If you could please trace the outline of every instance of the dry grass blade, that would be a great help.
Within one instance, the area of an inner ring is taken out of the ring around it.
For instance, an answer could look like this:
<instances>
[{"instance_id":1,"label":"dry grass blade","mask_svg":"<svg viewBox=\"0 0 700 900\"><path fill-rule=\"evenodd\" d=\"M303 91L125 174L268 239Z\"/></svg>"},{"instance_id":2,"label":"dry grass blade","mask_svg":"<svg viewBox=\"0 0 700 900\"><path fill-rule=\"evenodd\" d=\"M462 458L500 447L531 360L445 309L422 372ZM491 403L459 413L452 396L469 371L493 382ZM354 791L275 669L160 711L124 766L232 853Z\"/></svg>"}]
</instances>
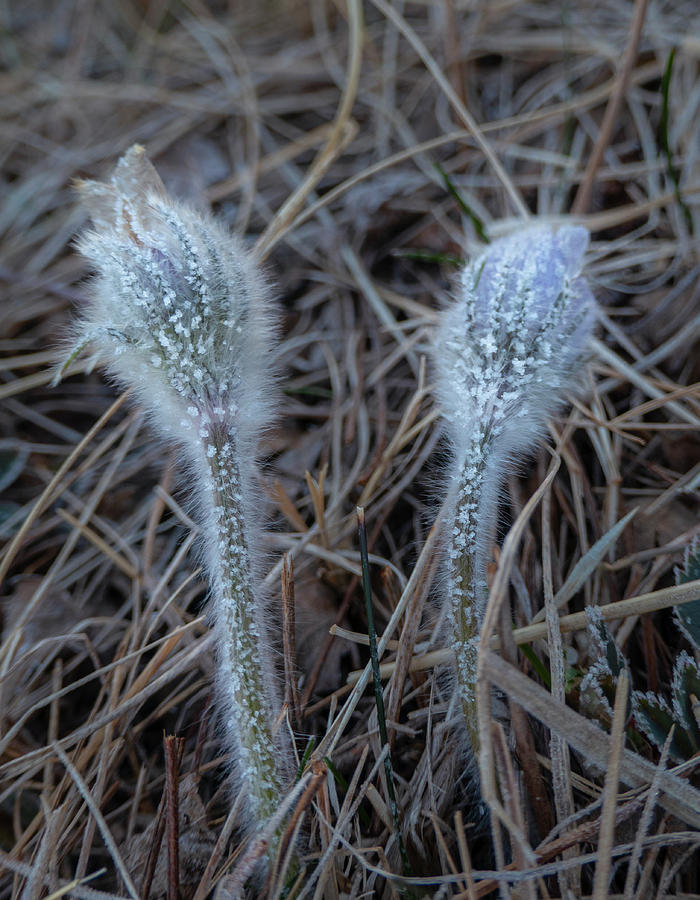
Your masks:
<instances>
[{"instance_id":1,"label":"dry grass blade","mask_svg":"<svg viewBox=\"0 0 700 900\"><path fill-rule=\"evenodd\" d=\"M285 680L285 690L284 703L291 710L295 729L301 724L301 707L298 688L298 677L296 645L295 597L293 561L291 556L285 555L282 572L282 589L283 641Z\"/></svg>"},{"instance_id":2,"label":"dry grass blade","mask_svg":"<svg viewBox=\"0 0 700 900\"><path fill-rule=\"evenodd\" d=\"M506 190L516 210L521 217L527 220L530 214L515 186L489 145L485 140L477 124L423 43L399 13L382 0L372 0L373 4L397 27L412 45L448 98L450 102L473 136L496 173L500 181Z\"/></svg>"},{"instance_id":3,"label":"dry grass blade","mask_svg":"<svg viewBox=\"0 0 700 900\"><path fill-rule=\"evenodd\" d=\"M69 894L85 900L123 900L122 895L112 894L84 887L91 879L100 877L105 870L99 870L88 877L83 879L75 879L69 882L64 882L51 896L59 897ZM34 875L33 867L16 861L0 850L0 859L7 871L30 878Z\"/></svg>"},{"instance_id":4,"label":"dry grass blade","mask_svg":"<svg viewBox=\"0 0 700 900\"><path fill-rule=\"evenodd\" d=\"M378 643L377 654L380 659L386 648L390 636L396 628L414 591L422 576L423 570L432 557L440 530L439 518L433 526L423 547L418 561L383 634ZM330 754L338 742L349 719L359 702L361 696L371 677L371 660L363 671L338 716L314 753L315 758Z\"/></svg>"},{"instance_id":5,"label":"dry grass blade","mask_svg":"<svg viewBox=\"0 0 700 900\"><path fill-rule=\"evenodd\" d=\"M52 748L64 766L84 800L96 822L112 860L132 900L138 900L139 896L108 826L103 817L82 777L60 746L56 743Z\"/></svg>"},{"instance_id":6,"label":"dry grass blade","mask_svg":"<svg viewBox=\"0 0 700 900\"><path fill-rule=\"evenodd\" d=\"M560 703L565 703L565 664L563 644L557 613L556 599L554 595L552 580L550 519L551 515L551 493L549 489L544 494L542 506L543 588L547 629L547 645L549 650L551 690L554 700ZM554 800L558 821L565 821L573 814L574 810L569 750L566 744L559 735L553 732L550 737L550 752ZM562 897L568 893L579 894L582 886L574 873L561 873L559 880ZM571 848L564 853L564 858L576 856L576 848Z\"/></svg>"},{"instance_id":7,"label":"dry grass blade","mask_svg":"<svg viewBox=\"0 0 700 900\"><path fill-rule=\"evenodd\" d=\"M584 177L572 206L572 213L579 214L586 212L590 202L595 174L602 161L604 153L610 141L623 98L627 90L636 59L640 39L648 5L648 0L636 0L630 34L623 58L615 89L608 102L598 136L592 152L589 157Z\"/></svg>"},{"instance_id":8,"label":"dry grass blade","mask_svg":"<svg viewBox=\"0 0 700 900\"><path fill-rule=\"evenodd\" d=\"M658 800L658 791L659 787L657 774L650 787L643 811L640 817L636 835L634 848L629 863L624 889L624 900L633 900L635 885L637 878L637 866L642 854L642 842L649 829L654 808ZM666 739L657 768L658 774L665 769L669 751L675 728L673 725Z\"/></svg>"},{"instance_id":9,"label":"dry grass blade","mask_svg":"<svg viewBox=\"0 0 700 900\"><path fill-rule=\"evenodd\" d=\"M362 7L359 0L349 0L348 8L351 31L351 50L344 92L327 142L309 170L304 181L280 209L256 244L256 253L263 260L274 244L282 237L286 228L293 219L336 156L353 137L355 129L351 126L350 117L359 84L362 54Z\"/></svg>"},{"instance_id":10,"label":"dry grass blade","mask_svg":"<svg viewBox=\"0 0 700 900\"><path fill-rule=\"evenodd\" d=\"M614 839L615 813L617 805L618 783L620 768L620 760L625 741L624 730L627 717L627 707L629 691L629 678L624 670L620 676L617 687L610 744L610 755L606 772L601 813L600 832L598 843L598 857L593 888L593 900L604 900L608 895L612 861L611 854Z\"/></svg>"},{"instance_id":11,"label":"dry grass blade","mask_svg":"<svg viewBox=\"0 0 700 900\"><path fill-rule=\"evenodd\" d=\"M154 900L236 894L244 900L416 895L446 897L581 895L606 888L610 896L690 896L697 889L698 747L692 719L684 760L680 720L666 752L629 719L615 797L600 805L610 760L615 680L604 673L585 607L597 608L611 657L624 653L631 697L652 690L673 712L675 660L692 649L673 622L672 606L692 612L700 601L700 580L676 585L674 571L698 535L700 441L698 271L700 223L698 47L695 0L658 4L589 0L563 6L527 1L417 3L354 0L112 3L37 0L0 5L2 87L0 209L0 583L0 893L9 900L69 895L94 900L130 896L119 868ZM264 834L247 832L242 796L223 788L232 762L222 753L207 582L201 569L202 512L191 505L179 451L164 450L137 409L104 378L88 346L52 388L62 339L90 288L73 242L85 227L71 184L104 177L134 143L144 145L172 197L213 214L263 260L279 311L279 419L262 437L255 513L273 520L255 548L277 666L270 687L286 704L275 725L298 749L274 826L287 843L260 879L259 860L272 857ZM548 425L561 464L555 473L543 447L509 477L486 547L491 600L482 650L481 723L492 753L482 781L498 815L492 838L466 773L448 673L454 654L438 611L445 586L443 525L448 443L434 396L433 335L459 279L458 262L527 222L587 225L592 237L584 268L600 307L598 333L571 407ZM355 524L355 506L364 505L379 667L401 837L414 877L404 878L379 744ZM182 738L182 755L167 772L162 735ZM180 855L168 874L167 844Z\"/></svg>"},{"instance_id":12,"label":"dry grass blade","mask_svg":"<svg viewBox=\"0 0 700 900\"><path fill-rule=\"evenodd\" d=\"M518 829L505 813L499 801L494 778L493 761L489 722L490 718L490 682L482 675L484 662L487 657L489 644L494 633L510 577L510 570L515 562L515 555L518 544L529 519L544 496L560 465L560 460L558 456L553 459L546 477L520 513L506 539L500 556L499 565L491 590L479 640L479 655L477 688L479 724L483 742L479 756L479 766L481 777L483 794L493 813L513 832L517 833Z\"/></svg>"},{"instance_id":13,"label":"dry grass blade","mask_svg":"<svg viewBox=\"0 0 700 900\"><path fill-rule=\"evenodd\" d=\"M583 586L591 577L606 555L614 546L622 532L638 511L636 509L631 511L625 516L591 547L576 564L565 582L553 598L553 604L556 609L565 605ZM541 610L533 619L533 623L544 620L546 614L545 610Z\"/></svg>"},{"instance_id":14,"label":"dry grass blade","mask_svg":"<svg viewBox=\"0 0 700 900\"><path fill-rule=\"evenodd\" d=\"M569 744L600 769L604 769L609 758L610 740L598 727L565 706L553 703L548 693L494 655L491 651L485 651L483 665L493 684L515 696L520 704L544 724L564 737ZM700 828L700 792L675 775L666 772L661 778L663 797L660 802L663 807L694 828ZM620 780L632 787L642 787L653 782L656 767L630 751L623 750L620 760Z\"/></svg>"},{"instance_id":15,"label":"dry grass blade","mask_svg":"<svg viewBox=\"0 0 700 900\"><path fill-rule=\"evenodd\" d=\"M5 578L15 556L33 523L50 502L56 498L55 489L62 479L85 448L126 401L126 395L121 395L112 405L108 411L99 419L76 447L71 452L35 503L31 513L24 520L20 528L10 544L5 550L0 568L0 582Z\"/></svg>"},{"instance_id":16,"label":"dry grass blade","mask_svg":"<svg viewBox=\"0 0 700 900\"><path fill-rule=\"evenodd\" d=\"M168 900L178 900L180 893L180 869L179 852L180 830L179 795L179 765L184 747L184 739L166 735L164 742L166 769L166 808L167 830L168 866L168 887L167 892Z\"/></svg>"},{"instance_id":17,"label":"dry grass blade","mask_svg":"<svg viewBox=\"0 0 700 900\"><path fill-rule=\"evenodd\" d=\"M700 580L698 580L597 607L603 620L609 622L696 602L700 599ZM417 672L443 665L450 661L450 650L441 649L414 656L409 665L409 672ZM513 629L513 640L520 645L528 644L546 636L548 627L546 621ZM558 617L558 626L561 634L574 632L587 628L587 615L585 611ZM382 678L390 677L396 669L396 662L392 661L381 665L380 670ZM361 674L357 672L350 672L347 678L348 684L356 684ZM491 649L498 649L500 642L498 635L492 635L490 642ZM366 642L366 638L353 634L351 639Z\"/></svg>"}]
</instances>

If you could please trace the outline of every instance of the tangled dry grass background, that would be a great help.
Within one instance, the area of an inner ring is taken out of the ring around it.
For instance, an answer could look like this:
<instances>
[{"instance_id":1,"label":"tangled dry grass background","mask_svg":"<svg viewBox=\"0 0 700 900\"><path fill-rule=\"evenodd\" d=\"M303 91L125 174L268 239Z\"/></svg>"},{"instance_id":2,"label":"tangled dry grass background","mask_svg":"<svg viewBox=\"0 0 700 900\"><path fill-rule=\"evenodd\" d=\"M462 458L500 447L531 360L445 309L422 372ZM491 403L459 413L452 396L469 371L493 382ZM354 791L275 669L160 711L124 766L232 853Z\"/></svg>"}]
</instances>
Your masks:
<instances>
[{"instance_id":1,"label":"tangled dry grass background","mask_svg":"<svg viewBox=\"0 0 700 900\"><path fill-rule=\"evenodd\" d=\"M143 143L173 193L215 210L264 257L283 311L284 392L278 425L267 441L265 483L278 526L268 537L270 590L279 605L283 553L293 558L297 658L286 652L287 706L304 772L288 812L304 867L295 881L281 862L266 882L245 888L251 897L687 897L700 893L696 759L674 771L645 739L630 743L623 684L611 722L584 715L577 686L592 662L581 609L626 600L611 628L629 661L633 688L668 693L673 659L685 645L665 609L680 597L672 571L698 530L700 86L700 25L695 2L467 0L218 3L133 0L2 4L1 384L2 639L0 669L0 882L3 897L209 896L215 888L235 896L241 873L259 850L240 839L227 794L211 693L212 655L192 521L172 454L153 440L141 413L82 361L56 389L49 389L58 336L80 298L85 271L70 244L81 223L70 184L75 177L102 177L133 142ZM471 802L444 682L435 597L439 593L438 512L445 452L425 360L437 311L449 293L455 263L485 234L498 235L526 212L556 220L573 215L593 231L589 273L603 311L594 355L568 417L551 424L551 442L507 488L492 569L495 635L482 677L496 688L500 711L487 735L497 788L488 818ZM400 820L410 868L403 870L389 808L369 675L355 520L356 504L367 509L377 630L382 642L388 725ZM561 629L553 627L553 596L596 541L634 507L639 511L563 608ZM179 873L167 864L174 841L179 846ZM662 76L675 49L667 92Z\"/></svg>"}]
</instances>

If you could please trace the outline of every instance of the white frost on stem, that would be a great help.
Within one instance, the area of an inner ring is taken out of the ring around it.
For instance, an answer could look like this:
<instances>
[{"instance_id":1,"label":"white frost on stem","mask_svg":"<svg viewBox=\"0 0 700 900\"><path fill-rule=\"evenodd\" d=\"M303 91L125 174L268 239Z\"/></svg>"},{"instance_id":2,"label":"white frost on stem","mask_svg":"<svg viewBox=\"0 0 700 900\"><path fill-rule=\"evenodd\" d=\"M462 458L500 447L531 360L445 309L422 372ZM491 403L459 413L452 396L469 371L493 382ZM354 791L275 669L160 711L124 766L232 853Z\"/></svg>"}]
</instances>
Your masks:
<instances>
[{"instance_id":1,"label":"white frost on stem","mask_svg":"<svg viewBox=\"0 0 700 900\"><path fill-rule=\"evenodd\" d=\"M210 611L217 638L218 687L226 745L233 757L238 787L247 797L248 825L254 829L274 815L283 785L289 777L289 749L272 736L272 721L279 708L259 580L259 499L254 488L254 460L260 433L268 422L275 381L272 357L274 331L265 284L245 249L217 222L171 200L141 147L134 146L124 155L107 183L83 182L77 186L94 225L77 244L97 273L76 328L76 353L89 343L114 377L137 394L158 432L181 447L191 475L189 482L203 527L204 556L210 581Z\"/></svg>"},{"instance_id":2,"label":"white frost on stem","mask_svg":"<svg viewBox=\"0 0 700 900\"><path fill-rule=\"evenodd\" d=\"M585 228L567 225L556 231L546 226L530 226L492 244L463 270L456 300L443 314L434 349L438 393L454 455L446 536L448 563L447 599L453 629L457 687L473 752L479 747L475 691L478 637L487 601L486 570L489 538L495 519L499 493L505 474L522 456L530 452L552 414L562 405L564 392L575 382L575 375L582 362L595 316L595 303L581 270L589 238Z\"/></svg>"}]
</instances>

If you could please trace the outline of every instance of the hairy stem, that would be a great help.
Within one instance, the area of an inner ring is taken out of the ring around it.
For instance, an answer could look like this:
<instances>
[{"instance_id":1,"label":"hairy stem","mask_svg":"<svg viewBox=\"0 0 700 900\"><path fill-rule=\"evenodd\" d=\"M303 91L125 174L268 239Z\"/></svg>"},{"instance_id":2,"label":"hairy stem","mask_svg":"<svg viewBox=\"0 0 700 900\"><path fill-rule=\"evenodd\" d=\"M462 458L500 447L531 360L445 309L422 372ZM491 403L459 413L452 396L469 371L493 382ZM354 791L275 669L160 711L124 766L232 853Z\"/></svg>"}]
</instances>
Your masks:
<instances>
[{"instance_id":1,"label":"hairy stem","mask_svg":"<svg viewBox=\"0 0 700 900\"><path fill-rule=\"evenodd\" d=\"M272 691L272 665L259 603L256 599L243 506L245 491L236 452L234 429L209 427L203 450L206 463L204 482L208 508L212 511L206 524L205 541L211 580L211 606L218 644L219 667L219 689L224 698L226 746L236 748L238 773L245 786L254 820L258 822L269 819L276 810L280 800L281 780L277 762L277 747L271 729Z\"/></svg>"},{"instance_id":2,"label":"hairy stem","mask_svg":"<svg viewBox=\"0 0 700 900\"><path fill-rule=\"evenodd\" d=\"M476 701L476 682L478 638L486 601L486 565L484 557L484 514L488 518L488 510L484 510L486 469L488 444L484 439L471 443L459 467L458 483L453 526L450 538L450 588L458 691L473 752L478 753L479 738Z\"/></svg>"}]
</instances>

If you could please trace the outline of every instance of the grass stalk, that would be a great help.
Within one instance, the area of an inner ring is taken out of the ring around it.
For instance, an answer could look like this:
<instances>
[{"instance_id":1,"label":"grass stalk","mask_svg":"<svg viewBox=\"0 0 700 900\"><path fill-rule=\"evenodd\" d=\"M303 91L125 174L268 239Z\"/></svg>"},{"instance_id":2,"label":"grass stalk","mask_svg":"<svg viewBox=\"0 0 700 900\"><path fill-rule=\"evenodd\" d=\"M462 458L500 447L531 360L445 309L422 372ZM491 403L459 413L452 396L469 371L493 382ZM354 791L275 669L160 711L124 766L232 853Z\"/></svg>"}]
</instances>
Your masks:
<instances>
[{"instance_id":1,"label":"grass stalk","mask_svg":"<svg viewBox=\"0 0 700 900\"><path fill-rule=\"evenodd\" d=\"M393 770L387 732L383 691L381 679L371 593L365 512L363 507L357 507L357 517L362 573L362 580L368 626L369 645L372 667L373 681L381 748L387 748L384 764L389 805L404 875L411 875L410 866L402 835L397 801L395 792Z\"/></svg>"}]
</instances>

